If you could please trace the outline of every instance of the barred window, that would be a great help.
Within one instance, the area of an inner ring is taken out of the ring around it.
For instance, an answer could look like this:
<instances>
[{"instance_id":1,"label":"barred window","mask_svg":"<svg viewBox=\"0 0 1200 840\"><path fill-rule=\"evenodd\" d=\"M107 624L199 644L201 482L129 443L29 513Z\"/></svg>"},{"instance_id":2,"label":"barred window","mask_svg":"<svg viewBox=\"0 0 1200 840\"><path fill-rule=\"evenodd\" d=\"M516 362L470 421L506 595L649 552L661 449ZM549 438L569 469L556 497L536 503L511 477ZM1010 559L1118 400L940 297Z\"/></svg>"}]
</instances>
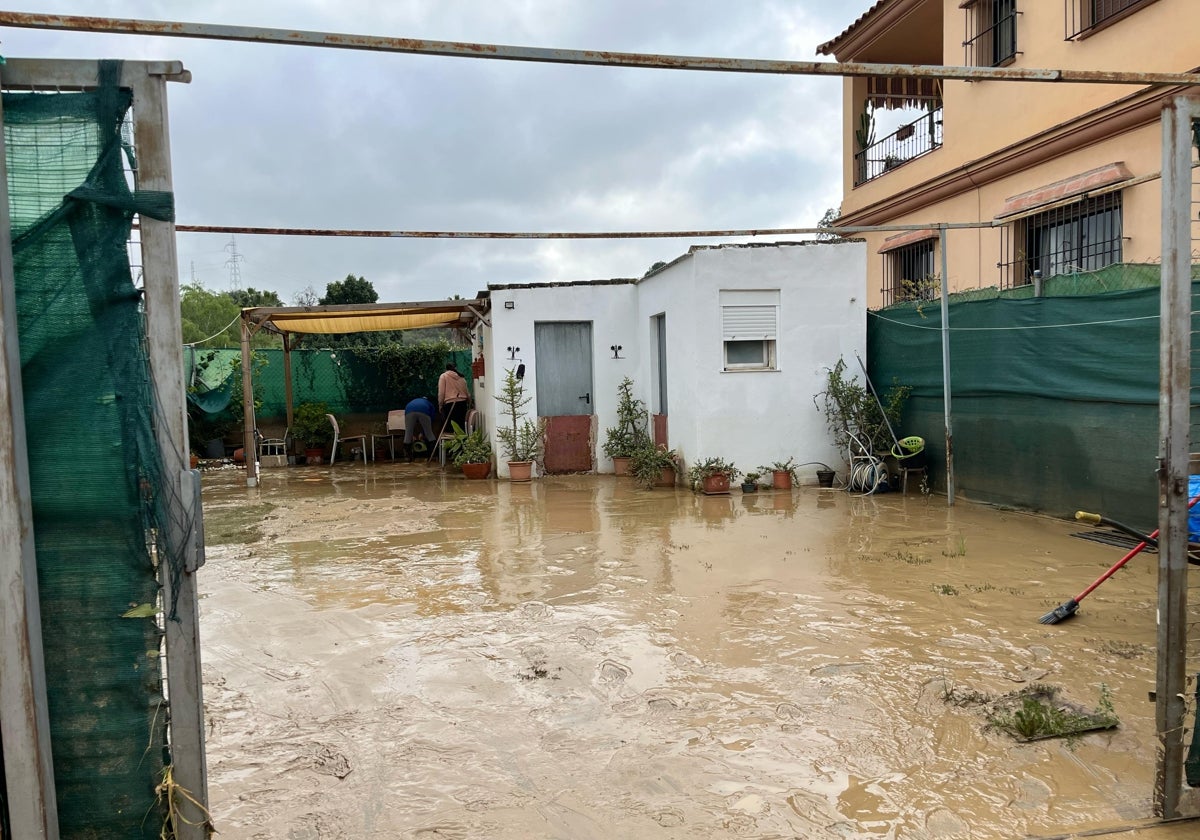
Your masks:
<instances>
[{"instance_id":1,"label":"barred window","mask_svg":"<svg viewBox=\"0 0 1200 840\"><path fill-rule=\"evenodd\" d=\"M884 269L883 304L887 305L907 300L932 299L937 296L938 285L934 266L936 239L931 238L893 249L884 254Z\"/></svg>"},{"instance_id":2,"label":"barred window","mask_svg":"<svg viewBox=\"0 0 1200 840\"><path fill-rule=\"evenodd\" d=\"M1102 28L1158 0L1066 0L1066 41L1084 37L1096 30Z\"/></svg>"},{"instance_id":3,"label":"barred window","mask_svg":"<svg viewBox=\"0 0 1200 840\"><path fill-rule=\"evenodd\" d=\"M1001 260L1001 287L1021 286L1032 282L1036 270L1043 278L1097 270L1122 261L1123 246L1121 192L1115 191L1106 194L1063 206L1014 221L1003 240L1005 252Z\"/></svg>"},{"instance_id":4,"label":"barred window","mask_svg":"<svg viewBox=\"0 0 1200 840\"><path fill-rule=\"evenodd\" d=\"M1017 54L1017 15L1016 0L972 0L966 7L966 65L971 66L998 66L1010 63Z\"/></svg>"}]
</instances>

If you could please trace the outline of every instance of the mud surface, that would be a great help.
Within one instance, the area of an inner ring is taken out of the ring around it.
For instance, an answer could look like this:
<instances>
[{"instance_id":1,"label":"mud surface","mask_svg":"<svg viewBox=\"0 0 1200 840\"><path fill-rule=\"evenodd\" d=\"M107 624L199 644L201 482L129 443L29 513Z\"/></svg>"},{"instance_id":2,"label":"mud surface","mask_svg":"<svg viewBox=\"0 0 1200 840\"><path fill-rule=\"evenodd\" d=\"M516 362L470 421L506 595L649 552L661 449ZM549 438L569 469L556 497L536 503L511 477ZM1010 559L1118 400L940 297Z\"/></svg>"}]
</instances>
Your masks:
<instances>
[{"instance_id":1,"label":"mud surface","mask_svg":"<svg viewBox=\"0 0 1200 840\"><path fill-rule=\"evenodd\" d=\"M1036 619L1075 594L1124 552L1074 537L1075 523L896 493L861 499L828 489L704 498L679 490L644 491L614 476L554 477L523 486L494 481L473 482L423 466L347 466L266 471L262 487L247 489L238 470L203 477L209 561L200 576L211 801L221 838L351 838L1018 837L1127 825L1150 817L1154 769L1155 573L1153 556L1143 555L1087 599L1075 619L1048 627ZM1001 695L1036 680L1060 686L1071 700L1094 707L1105 684L1122 725L1075 739L1020 743L989 729L971 695ZM1187 792L1187 813L1200 811L1195 791Z\"/></svg>"}]
</instances>

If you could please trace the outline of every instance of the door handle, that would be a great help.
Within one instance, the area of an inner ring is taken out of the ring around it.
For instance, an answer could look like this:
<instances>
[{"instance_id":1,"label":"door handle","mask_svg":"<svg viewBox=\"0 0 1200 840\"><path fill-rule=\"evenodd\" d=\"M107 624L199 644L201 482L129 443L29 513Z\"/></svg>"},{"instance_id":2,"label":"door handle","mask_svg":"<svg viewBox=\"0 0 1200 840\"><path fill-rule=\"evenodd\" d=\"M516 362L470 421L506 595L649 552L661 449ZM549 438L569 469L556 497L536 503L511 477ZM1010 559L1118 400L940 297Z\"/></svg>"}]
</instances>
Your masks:
<instances>
[{"instance_id":1,"label":"door handle","mask_svg":"<svg viewBox=\"0 0 1200 840\"><path fill-rule=\"evenodd\" d=\"M585 394L578 397L578 399L584 400L586 402L590 405L590 392Z\"/></svg>"}]
</instances>

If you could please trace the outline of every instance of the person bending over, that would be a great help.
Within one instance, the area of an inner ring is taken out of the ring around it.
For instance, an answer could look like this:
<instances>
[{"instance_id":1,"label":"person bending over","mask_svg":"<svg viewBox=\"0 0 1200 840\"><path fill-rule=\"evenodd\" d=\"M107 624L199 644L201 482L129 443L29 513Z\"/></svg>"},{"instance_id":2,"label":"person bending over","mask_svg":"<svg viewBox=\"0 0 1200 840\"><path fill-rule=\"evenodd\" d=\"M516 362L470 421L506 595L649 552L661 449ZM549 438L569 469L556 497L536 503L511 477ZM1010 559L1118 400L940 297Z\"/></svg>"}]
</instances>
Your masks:
<instances>
[{"instance_id":1,"label":"person bending over","mask_svg":"<svg viewBox=\"0 0 1200 840\"><path fill-rule=\"evenodd\" d=\"M469 406L469 397L466 380L457 370L453 363L447 363L445 372L438 379L438 406L444 416L448 416L449 421L457 422L460 426L465 428L467 414Z\"/></svg>"},{"instance_id":2,"label":"person bending over","mask_svg":"<svg viewBox=\"0 0 1200 840\"><path fill-rule=\"evenodd\" d=\"M405 431L403 448L405 460L411 463L413 459L413 447L415 435L419 427L425 441L432 443L435 438L432 426L432 418L435 413L435 408L432 402L424 397L419 397L410 401L405 408Z\"/></svg>"}]
</instances>

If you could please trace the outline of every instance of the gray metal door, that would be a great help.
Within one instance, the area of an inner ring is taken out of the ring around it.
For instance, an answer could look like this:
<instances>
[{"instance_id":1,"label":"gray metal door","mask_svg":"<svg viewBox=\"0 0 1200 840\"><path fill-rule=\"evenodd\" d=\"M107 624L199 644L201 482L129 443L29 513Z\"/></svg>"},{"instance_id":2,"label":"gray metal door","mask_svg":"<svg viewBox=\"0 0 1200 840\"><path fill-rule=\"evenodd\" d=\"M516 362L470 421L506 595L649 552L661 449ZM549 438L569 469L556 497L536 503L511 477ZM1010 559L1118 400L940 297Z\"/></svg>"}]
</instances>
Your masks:
<instances>
[{"instance_id":1,"label":"gray metal door","mask_svg":"<svg viewBox=\"0 0 1200 840\"><path fill-rule=\"evenodd\" d=\"M535 322L535 367L537 398L537 416L545 417L591 415L593 402L592 383L592 322Z\"/></svg>"}]
</instances>

